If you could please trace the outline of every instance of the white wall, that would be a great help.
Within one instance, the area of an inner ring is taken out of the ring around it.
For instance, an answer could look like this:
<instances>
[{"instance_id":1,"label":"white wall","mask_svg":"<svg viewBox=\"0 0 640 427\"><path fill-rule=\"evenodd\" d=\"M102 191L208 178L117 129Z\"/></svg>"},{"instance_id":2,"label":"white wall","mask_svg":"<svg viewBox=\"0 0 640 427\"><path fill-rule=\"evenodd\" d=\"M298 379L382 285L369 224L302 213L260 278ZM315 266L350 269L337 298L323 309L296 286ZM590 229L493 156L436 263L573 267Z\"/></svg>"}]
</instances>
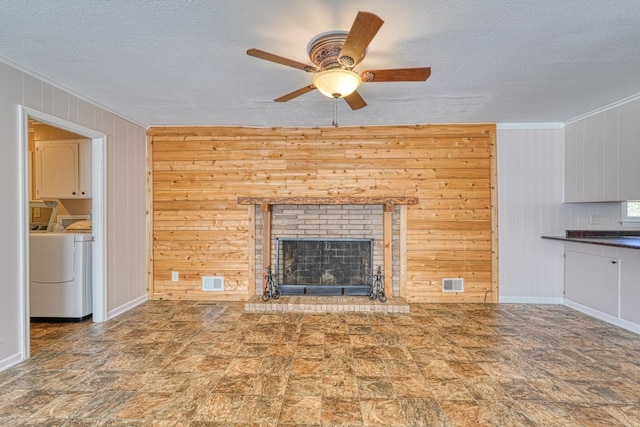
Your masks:
<instances>
[{"instance_id":1,"label":"white wall","mask_svg":"<svg viewBox=\"0 0 640 427\"><path fill-rule=\"evenodd\" d=\"M635 227L621 226L622 205L619 201L603 203L571 203L567 204L567 210L563 219L566 229L573 230L636 230L640 227ZM600 224L595 225L590 223L590 216L598 216Z\"/></svg>"},{"instance_id":2,"label":"white wall","mask_svg":"<svg viewBox=\"0 0 640 427\"><path fill-rule=\"evenodd\" d=\"M107 310L110 317L146 298L146 138L145 129L51 84L0 61L0 183L0 246L1 250L0 265L2 276L0 283L0 370L20 361L22 344L21 326L21 288L22 272L19 264L23 231L16 227L20 220L19 206L22 174L26 174L20 161L22 155L20 142L19 104L107 135L106 181L107 189L107 251L106 258L107 286Z\"/></svg>"},{"instance_id":3,"label":"white wall","mask_svg":"<svg viewBox=\"0 0 640 427\"><path fill-rule=\"evenodd\" d=\"M567 206L563 204L564 170L564 130L562 125L498 125L497 136L499 243L499 302L521 302L560 303L563 296L564 280L563 247L562 242L542 239L541 235L561 235L565 233L563 220Z\"/></svg>"}]
</instances>

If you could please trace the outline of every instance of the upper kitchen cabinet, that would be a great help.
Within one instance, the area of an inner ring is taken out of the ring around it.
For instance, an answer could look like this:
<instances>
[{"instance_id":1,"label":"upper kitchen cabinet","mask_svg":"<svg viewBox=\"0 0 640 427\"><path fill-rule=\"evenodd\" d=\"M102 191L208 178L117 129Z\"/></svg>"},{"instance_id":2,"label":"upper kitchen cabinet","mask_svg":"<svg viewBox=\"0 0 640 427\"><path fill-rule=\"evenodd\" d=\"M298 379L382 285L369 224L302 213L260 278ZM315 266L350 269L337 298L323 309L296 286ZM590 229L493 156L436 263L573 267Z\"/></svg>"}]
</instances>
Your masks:
<instances>
[{"instance_id":1,"label":"upper kitchen cabinet","mask_svg":"<svg viewBox=\"0 0 640 427\"><path fill-rule=\"evenodd\" d=\"M640 156L640 99L590 116L567 125L565 129L565 202L605 202L640 199L640 170L637 166L637 160Z\"/></svg>"},{"instance_id":2,"label":"upper kitchen cabinet","mask_svg":"<svg viewBox=\"0 0 640 427\"><path fill-rule=\"evenodd\" d=\"M83 140L78 143L78 161L79 159L78 169L79 173L78 178L78 193L80 198L92 198L92 140Z\"/></svg>"},{"instance_id":3,"label":"upper kitchen cabinet","mask_svg":"<svg viewBox=\"0 0 640 427\"><path fill-rule=\"evenodd\" d=\"M604 127L602 137L602 163L603 167L602 174L602 185L603 191L602 196L597 200L612 201L622 200L619 193L619 185L618 181L619 169L618 163L619 159L619 108L614 108L603 113L603 125Z\"/></svg>"},{"instance_id":4,"label":"upper kitchen cabinet","mask_svg":"<svg viewBox=\"0 0 640 427\"><path fill-rule=\"evenodd\" d=\"M91 140L65 140L63 141L36 141L35 146L36 153L35 162L36 198L41 199L52 199L91 198Z\"/></svg>"},{"instance_id":5,"label":"upper kitchen cabinet","mask_svg":"<svg viewBox=\"0 0 640 427\"><path fill-rule=\"evenodd\" d=\"M640 157L640 100L621 105L619 108L619 146L620 154L618 162L619 168L619 200L640 200L640 169L639 165Z\"/></svg>"},{"instance_id":6,"label":"upper kitchen cabinet","mask_svg":"<svg viewBox=\"0 0 640 427\"><path fill-rule=\"evenodd\" d=\"M583 158L582 154L584 126L584 122L577 122L565 126L565 181L564 202L575 202L582 201L583 193L582 194L583 185L582 180L583 168Z\"/></svg>"}]
</instances>

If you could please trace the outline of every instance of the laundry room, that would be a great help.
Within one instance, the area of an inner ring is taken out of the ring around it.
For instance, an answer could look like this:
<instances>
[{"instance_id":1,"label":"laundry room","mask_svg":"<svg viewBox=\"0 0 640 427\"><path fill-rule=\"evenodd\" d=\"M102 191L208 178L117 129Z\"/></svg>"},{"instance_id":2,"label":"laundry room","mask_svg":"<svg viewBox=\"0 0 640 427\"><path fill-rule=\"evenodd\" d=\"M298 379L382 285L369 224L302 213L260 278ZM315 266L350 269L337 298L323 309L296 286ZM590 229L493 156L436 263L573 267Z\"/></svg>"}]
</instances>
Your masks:
<instances>
[{"instance_id":1,"label":"laundry room","mask_svg":"<svg viewBox=\"0 0 640 427\"><path fill-rule=\"evenodd\" d=\"M32 320L47 320L71 321L87 319L92 313L92 235L91 152L92 140L38 121L29 120L29 145L29 229L30 315Z\"/></svg>"}]
</instances>

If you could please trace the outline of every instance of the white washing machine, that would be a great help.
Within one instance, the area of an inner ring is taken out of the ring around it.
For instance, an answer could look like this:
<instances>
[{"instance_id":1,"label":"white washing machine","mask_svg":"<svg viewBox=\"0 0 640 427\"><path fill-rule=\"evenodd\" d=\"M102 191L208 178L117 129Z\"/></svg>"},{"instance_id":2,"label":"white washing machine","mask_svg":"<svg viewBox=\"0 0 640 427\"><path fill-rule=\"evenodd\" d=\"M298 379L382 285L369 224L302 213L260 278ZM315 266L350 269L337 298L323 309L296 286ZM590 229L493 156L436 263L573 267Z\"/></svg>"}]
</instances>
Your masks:
<instances>
[{"instance_id":1,"label":"white washing machine","mask_svg":"<svg viewBox=\"0 0 640 427\"><path fill-rule=\"evenodd\" d=\"M78 320L88 317L92 312L92 236L90 232L31 232L30 237L30 317L35 318L63 318L71 320Z\"/></svg>"}]
</instances>

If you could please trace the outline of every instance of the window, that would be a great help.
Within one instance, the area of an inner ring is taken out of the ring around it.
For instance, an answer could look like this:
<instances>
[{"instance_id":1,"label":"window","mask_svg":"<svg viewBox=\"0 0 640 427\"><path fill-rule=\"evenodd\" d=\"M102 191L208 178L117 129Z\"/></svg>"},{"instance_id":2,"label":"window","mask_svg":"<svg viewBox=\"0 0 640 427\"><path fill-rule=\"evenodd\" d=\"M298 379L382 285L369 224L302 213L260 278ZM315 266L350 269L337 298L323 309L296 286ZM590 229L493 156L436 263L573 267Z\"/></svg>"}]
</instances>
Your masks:
<instances>
[{"instance_id":1,"label":"window","mask_svg":"<svg viewBox=\"0 0 640 427\"><path fill-rule=\"evenodd\" d=\"M640 225L640 201L628 201L622 203L622 223L632 225Z\"/></svg>"}]
</instances>

